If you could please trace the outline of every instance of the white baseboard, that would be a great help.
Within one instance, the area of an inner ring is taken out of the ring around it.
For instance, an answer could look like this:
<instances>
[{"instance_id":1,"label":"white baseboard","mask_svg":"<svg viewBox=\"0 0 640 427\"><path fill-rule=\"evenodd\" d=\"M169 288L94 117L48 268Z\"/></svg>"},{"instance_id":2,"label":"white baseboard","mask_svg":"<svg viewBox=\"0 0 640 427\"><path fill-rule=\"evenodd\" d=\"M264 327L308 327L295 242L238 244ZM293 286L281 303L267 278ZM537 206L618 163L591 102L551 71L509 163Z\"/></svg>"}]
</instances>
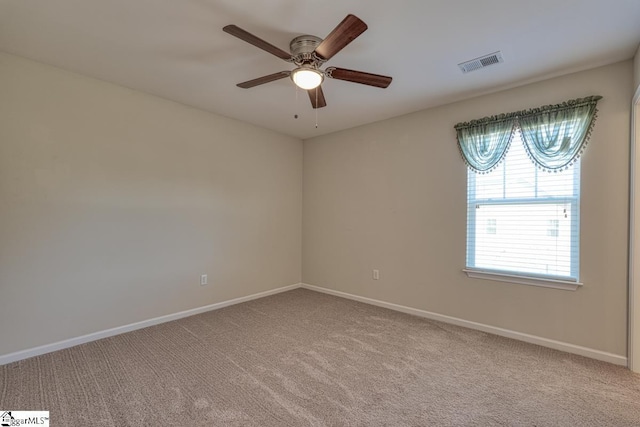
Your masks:
<instances>
[{"instance_id":1,"label":"white baseboard","mask_svg":"<svg viewBox=\"0 0 640 427\"><path fill-rule=\"evenodd\" d=\"M622 356L585 347L501 328L458 318L409 307L373 299L317 286L302 283L301 287L311 290L329 294L401 312L414 315L425 318L464 327L542 346L607 362L618 365L627 366L627 358Z\"/></svg>"},{"instance_id":2,"label":"white baseboard","mask_svg":"<svg viewBox=\"0 0 640 427\"><path fill-rule=\"evenodd\" d=\"M295 289L300 287L349 299L429 319L477 330L530 343L619 365L627 366L627 358L622 356L589 348L505 329L418 309L382 301L303 283L283 287L209 305L146 320L65 340L0 356L0 365L6 364L101 339L198 314Z\"/></svg>"},{"instance_id":3,"label":"white baseboard","mask_svg":"<svg viewBox=\"0 0 640 427\"><path fill-rule=\"evenodd\" d=\"M0 365L6 364L78 345L132 331L202 313L214 310L287 291L301 287L302 283L286 286L209 305L175 313L154 318L118 327L81 336L4 355L0 355Z\"/></svg>"}]
</instances>

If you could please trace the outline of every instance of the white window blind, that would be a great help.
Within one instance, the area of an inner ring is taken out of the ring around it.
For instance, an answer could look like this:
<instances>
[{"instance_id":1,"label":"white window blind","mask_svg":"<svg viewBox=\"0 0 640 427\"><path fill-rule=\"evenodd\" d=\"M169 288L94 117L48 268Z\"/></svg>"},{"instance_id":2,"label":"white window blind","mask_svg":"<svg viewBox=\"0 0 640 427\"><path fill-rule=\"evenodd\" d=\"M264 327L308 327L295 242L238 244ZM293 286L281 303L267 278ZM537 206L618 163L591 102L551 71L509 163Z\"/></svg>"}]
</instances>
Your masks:
<instances>
[{"instance_id":1,"label":"white window blind","mask_svg":"<svg viewBox=\"0 0 640 427\"><path fill-rule=\"evenodd\" d=\"M580 168L579 161L563 171L549 172L539 170L528 156L521 140L520 133L516 132L510 148L501 164L489 173L481 174L468 170L467 268L480 271L574 281L578 282L579 266L579 226Z\"/></svg>"}]
</instances>

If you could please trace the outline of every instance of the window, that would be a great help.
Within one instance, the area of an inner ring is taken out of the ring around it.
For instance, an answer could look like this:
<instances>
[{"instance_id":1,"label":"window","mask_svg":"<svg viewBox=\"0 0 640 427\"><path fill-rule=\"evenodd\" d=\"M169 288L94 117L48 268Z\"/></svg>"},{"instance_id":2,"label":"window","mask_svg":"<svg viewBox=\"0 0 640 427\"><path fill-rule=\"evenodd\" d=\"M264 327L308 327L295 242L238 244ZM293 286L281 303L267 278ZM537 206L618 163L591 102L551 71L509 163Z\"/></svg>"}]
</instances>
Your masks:
<instances>
[{"instance_id":1,"label":"window","mask_svg":"<svg viewBox=\"0 0 640 427\"><path fill-rule=\"evenodd\" d=\"M468 170L467 260L467 269L482 272L577 282L579 271L579 238L580 164L576 162L565 170L554 172L542 171L531 161L517 132L502 162L491 172L483 174Z\"/></svg>"},{"instance_id":2,"label":"window","mask_svg":"<svg viewBox=\"0 0 640 427\"><path fill-rule=\"evenodd\" d=\"M454 125L460 153L468 168L466 273L469 277L490 279L570 290L575 290L582 284L578 282L579 271L580 165L578 161L589 140L597 111L597 103L602 97L596 95L511 113L503 113Z\"/></svg>"}]
</instances>

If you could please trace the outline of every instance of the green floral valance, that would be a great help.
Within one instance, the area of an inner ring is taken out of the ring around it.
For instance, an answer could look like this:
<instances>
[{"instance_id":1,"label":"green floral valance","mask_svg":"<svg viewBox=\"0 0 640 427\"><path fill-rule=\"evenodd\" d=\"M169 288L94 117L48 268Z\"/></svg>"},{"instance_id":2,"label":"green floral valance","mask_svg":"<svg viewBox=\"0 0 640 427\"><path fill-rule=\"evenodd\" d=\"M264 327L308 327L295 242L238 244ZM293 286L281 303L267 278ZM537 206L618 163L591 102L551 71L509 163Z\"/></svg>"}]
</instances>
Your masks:
<instances>
[{"instance_id":1,"label":"green floral valance","mask_svg":"<svg viewBox=\"0 0 640 427\"><path fill-rule=\"evenodd\" d=\"M562 170L574 163L583 151L588 141L597 112L596 105L601 96L592 96L565 102L561 104L552 105L460 123L455 126L459 149L465 162L471 170L481 173L489 172L498 165L507 153L515 129L520 128L526 150L532 160L543 170L552 171Z\"/></svg>"}]
</instances>

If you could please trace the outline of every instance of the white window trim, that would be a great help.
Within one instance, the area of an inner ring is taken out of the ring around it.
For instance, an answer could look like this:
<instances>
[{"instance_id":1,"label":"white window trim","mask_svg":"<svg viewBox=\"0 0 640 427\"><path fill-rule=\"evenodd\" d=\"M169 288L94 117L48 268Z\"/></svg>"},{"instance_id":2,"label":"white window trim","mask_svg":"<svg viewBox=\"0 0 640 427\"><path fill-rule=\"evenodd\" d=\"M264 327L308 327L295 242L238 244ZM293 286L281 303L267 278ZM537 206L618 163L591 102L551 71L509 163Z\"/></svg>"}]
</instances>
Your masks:
<instances>
[{"instance_id":1,"label":"white window trim","mask_svg":"<svg viewBox=\"0 0 640 427\"><path fill-rule=\"evenodd\" d=\"M584 285L580 282L558 279L554 279L542 277L529 276L497 272L477 269L466 268L461 271L465 272L468 277L472 278L497 281L510 283L550 288L569 291L575 291Z\"/></svg>"}]
</instances>

